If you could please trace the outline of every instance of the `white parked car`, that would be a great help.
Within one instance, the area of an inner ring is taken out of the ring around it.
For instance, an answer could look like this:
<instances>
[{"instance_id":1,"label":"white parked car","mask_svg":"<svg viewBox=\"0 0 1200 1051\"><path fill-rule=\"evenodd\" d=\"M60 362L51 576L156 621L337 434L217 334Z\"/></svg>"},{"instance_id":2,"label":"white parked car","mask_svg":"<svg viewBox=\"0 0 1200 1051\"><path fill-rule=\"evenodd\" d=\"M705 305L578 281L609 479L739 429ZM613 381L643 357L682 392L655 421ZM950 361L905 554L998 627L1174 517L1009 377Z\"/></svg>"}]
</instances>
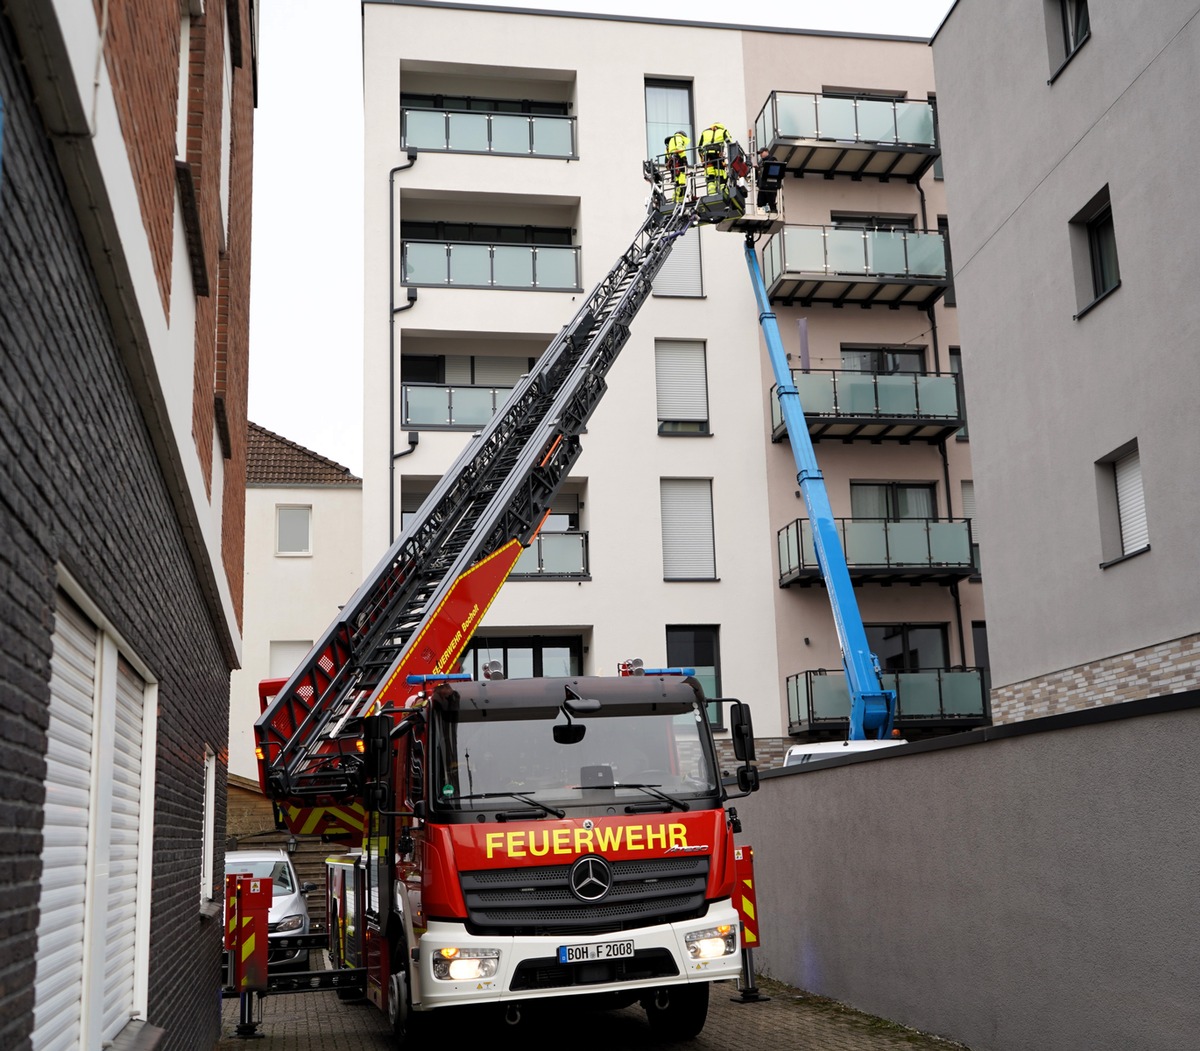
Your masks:
<instances>
[{"instance_id":1,"label":"white parked car","mask_svg":"<svg viewBox=\"0 0 1200 1051\"><path fill-rule=\"evenodd\" d=\"M300 883L289 855L281 849L231 851L225 854L225 874L247 873L257 878L270 878L272 882L272 899L268 919L269 942L273 945L281 938L310 934L310 919L305 895L317 887L314 883ZM298 968L307 971L309 957L307 949L283 948L270 948L268 959L269 970Z\"/></svg>"}]
</instances>

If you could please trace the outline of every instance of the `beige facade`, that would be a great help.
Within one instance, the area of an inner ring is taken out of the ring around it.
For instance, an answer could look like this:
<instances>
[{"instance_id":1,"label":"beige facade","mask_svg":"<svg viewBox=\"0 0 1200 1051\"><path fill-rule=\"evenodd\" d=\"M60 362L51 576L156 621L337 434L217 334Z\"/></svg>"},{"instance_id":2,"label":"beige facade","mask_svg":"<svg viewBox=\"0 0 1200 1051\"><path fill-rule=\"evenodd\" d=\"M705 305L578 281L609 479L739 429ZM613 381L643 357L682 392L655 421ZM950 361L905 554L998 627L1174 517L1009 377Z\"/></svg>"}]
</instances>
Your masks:
<instances>
[{"instance_id":1,"label":"beige facade","mask_svg":"<svg viewBox=\"0 0 1200 1051\"><path fill-rule=\"evenodd\" d=\"M987 578L995 716L1002 721L1190 690L1200 684L1199 550L1194 536L1194 477L1200 446L1192 419L1200 368L1194 349L1200 325L1200 306L1185 289L1200 213L1192 178L1200 131L1190 100L1200 69L1200 31L1195 0L1175 0L1144 9L1105 0L1045 3L1018 21L992 4L959 0L932 42L941 96L941 123L955 224L956 283L962 318L964 364L971 381L971 426L979 509L989 531L982 556Z\"/></svg>"},{"instance_id":2,"label":"beige facade","mask_svg":"<svg viewBox=\"0 0 1200 1051\"><path fill-rule=\"evenodd\" d=\"M365 186L365 420L363 562L370 569L475 430L468 421L448 425L455 407L535 359L624 250L645 216L648 94L663 89L687 100L693 142L707 124L721 120L744 145L775 92L832 113L892 114L932 125L932 58L925 40L864 37L373 1L364 5ZM514 574L476 635L501 649L566 646L584 673L613 673L621 660L638 657L649 667L679 663L680 629L697 628L718 650L708 674L710 691L750 702L769 763L795 735L846 733L846 720L812 720L805 691L837 679L841 663L829 602L810 566L795 578L780 561L780 534L804 518L790 445L772 426L773 384L740 235L708 227L699 230L699 263L681 247L638 316L583 440L583 453L566 487L562 521L587 554L584 572ZM783 192L787 221L824 243L848 234L868 256L842 303L830 280L814 295L788 292L781 274L768 274L783 340L797 370L804 359L825 389L848 373L875 389L868 358L928 375L951 374L959 340L943 277L887 278L872 254L883 240L900 253L943 244L935 232L946 213L943 185L930 166L919 177L837 174L825 179L792 134L774 120L766 135L791 172ZM936 695L946 671L984 664L982 586L969 568L906 567L894 555L881 571L856 577L863 620L893 647L885 666L934 674L911 679L913 711L937 714L904 727L910 737L978 725L987 719L977 671L974 702L948 714ZM972 480L968 446L953 427L903 443L890 423L862 440L822 439L816 449L836 517L851 518L853 482L887 502L911 498L942 525L956 519L969 564L962 488ZM580 263L578 284L536 289L494 269L527 226L567 238ZM664 355L680 342L703 349L704 426L687 433L661 433ZM711 494L710 566L689 580L663 567L672 552L671 492ZM838 151L861 159L876 151L865 134ZM930 164L935 148L884 157ZM492 270L455 269L475 252ZM528 136L529 149L513 149L514 134ZM917 376L907 372L897 381L911 392ZM885 523L866 526L882 539Z\"/></svg>"}]
</instances>

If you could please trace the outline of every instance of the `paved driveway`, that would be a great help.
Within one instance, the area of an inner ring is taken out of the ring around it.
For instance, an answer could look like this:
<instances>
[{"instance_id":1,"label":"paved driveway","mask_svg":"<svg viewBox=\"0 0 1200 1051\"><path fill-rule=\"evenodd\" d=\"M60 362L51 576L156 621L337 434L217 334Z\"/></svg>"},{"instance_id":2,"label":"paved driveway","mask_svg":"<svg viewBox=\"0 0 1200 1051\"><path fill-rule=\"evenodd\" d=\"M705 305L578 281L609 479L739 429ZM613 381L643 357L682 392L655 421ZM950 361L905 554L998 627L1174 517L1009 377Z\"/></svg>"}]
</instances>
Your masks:
<instances>
[{"instance_id":1,"label":"paved driveway","mask_svg":"<svg viewBox=\"0 0 1200 1051\"><path fill-rule=\"evenodd\" d=\"M778 1051L866 1051L970 1051L962 1046L889 1023L765 980L758 987L763 1000L744 1002L734 983L720 983L713 986L706 1028L695 1040L682 1044L666 1042L652 1035L640 1007L611 1012L597 1012L563 1009L523 1021L520 1027L510 1029L493 1016L451 1015L446 1022L463 1027L461 1035L479 1038L481 1022L529 1046L562 1047L577 1051L628 1051L657 1048L693 1051L728 1051L732 1046ZM260 1040L235 1037L240 1004L235 998L224 1001L222 1035L215 1051L330 1051L395 1051L385 1016L371 1004L341 1002L333 992L271 995L255 1002L255 1014L261 1009ZM437 1036L443 1045L457 1034L444 1032Z\"/></svg>"}]
</instances>

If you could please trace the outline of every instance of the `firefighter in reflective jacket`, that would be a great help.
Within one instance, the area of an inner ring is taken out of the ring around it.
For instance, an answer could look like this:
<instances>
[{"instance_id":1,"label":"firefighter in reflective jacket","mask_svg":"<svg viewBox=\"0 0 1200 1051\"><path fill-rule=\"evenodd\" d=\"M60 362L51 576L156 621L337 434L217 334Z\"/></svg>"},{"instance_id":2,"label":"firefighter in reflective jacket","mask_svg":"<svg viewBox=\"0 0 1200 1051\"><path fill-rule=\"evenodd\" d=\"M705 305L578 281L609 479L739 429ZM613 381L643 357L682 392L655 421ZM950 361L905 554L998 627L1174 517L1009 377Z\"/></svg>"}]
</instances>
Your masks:
<instances>
[{"instance_id":1,"label":"firefighter in reflective jacket","mask_svg":"<svg viewBox=\"0 0 1200 1051\"><path fill-rule=\"evenodd\" d=\"M665 139L666 153L666 165L672 181L675 187L675 203L682 201L685 195L687 179L687 155L690 148L690 139L683 130L679 130Z\"/></svg>"},{"instance_id":2,"label":"firefighter in reflective jacket","mask_svg":"<svg viewBox=\"0 0 1200 1051\"><path fill-rule=\"evenodd\" d=\"M699 159L705 164L706 176L706 188L708 195L721 193L724 187L726 168L726 145L730 138L727 130L723 124L714 123L702 132L699 141Z\"/></svg>"}]
</instances>

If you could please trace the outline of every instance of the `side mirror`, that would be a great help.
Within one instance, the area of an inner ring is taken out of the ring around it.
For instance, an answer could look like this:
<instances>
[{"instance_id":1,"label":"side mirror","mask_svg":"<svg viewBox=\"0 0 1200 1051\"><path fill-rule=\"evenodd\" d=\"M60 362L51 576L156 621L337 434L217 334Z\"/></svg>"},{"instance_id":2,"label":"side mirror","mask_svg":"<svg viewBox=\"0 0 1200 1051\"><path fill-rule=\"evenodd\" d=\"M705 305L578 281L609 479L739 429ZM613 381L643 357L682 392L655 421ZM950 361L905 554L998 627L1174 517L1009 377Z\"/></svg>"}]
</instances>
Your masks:
<instances>
[{"instance_id":1,"label":"side mirror","mask_svg":"<svg viewBox=\"0 0 1200 1051\"><path fill-rule=\"evenodd\" d=\"M740 791L746 793L757 791L759 787L759 779L757 767L746 765L738 768L737 773L737 783Z\"/></svg>"},{"instance_id":2,"label":"side mirror","mask_svg":"<svg viewBox=\"0 0 1200 1051\"><path fill-rule=\"evenodd\" d=\"M755 758L755 749L751 713L748 705L735 700L731 702L730 715L730 723L731 739L735 756L739 760L743 762L753 762Z\"/></svg>"}]
</instances>

